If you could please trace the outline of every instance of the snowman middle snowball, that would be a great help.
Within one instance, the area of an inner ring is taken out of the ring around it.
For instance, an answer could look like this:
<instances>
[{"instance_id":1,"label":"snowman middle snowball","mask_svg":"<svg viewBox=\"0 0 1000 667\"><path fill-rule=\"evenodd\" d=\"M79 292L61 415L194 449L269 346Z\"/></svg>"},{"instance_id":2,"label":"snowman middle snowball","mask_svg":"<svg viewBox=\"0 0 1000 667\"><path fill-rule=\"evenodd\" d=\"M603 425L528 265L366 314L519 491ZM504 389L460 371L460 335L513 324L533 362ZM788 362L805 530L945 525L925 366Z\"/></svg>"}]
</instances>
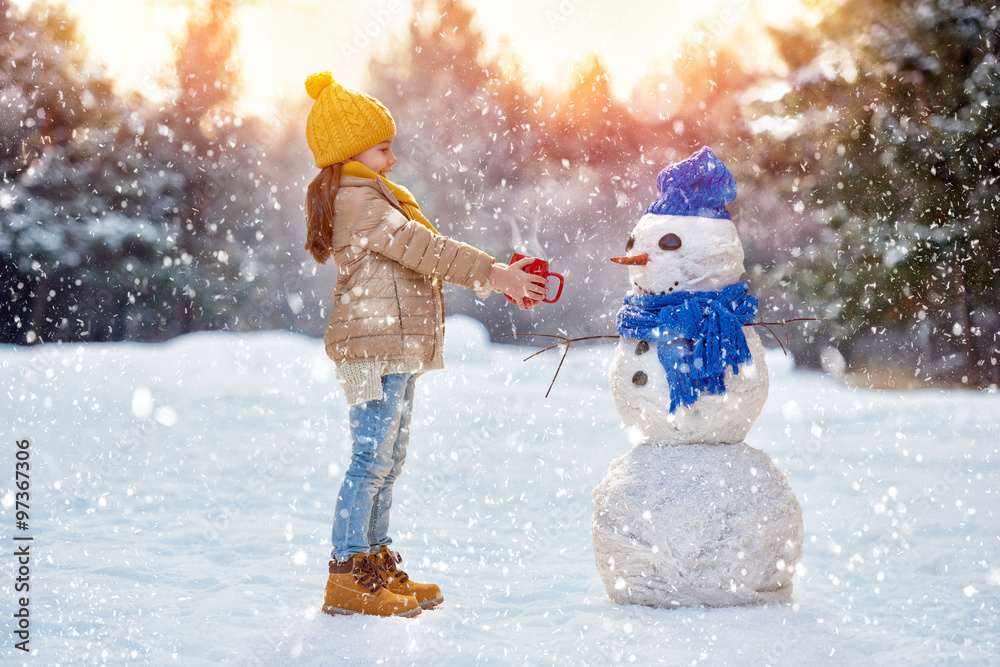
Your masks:
<instances>
[{"instance_id":1,"label":"snowman middle snowball","mask_svg":"<svg viewBox=\"0 0 1000 667\"><path fill-rule=\"evenodd\" d=\"M670 412L671 396L667 377L658 360L657 345L669 345L621 337L609 371L609 379L614 400L633 444L661 443L665 444L734 443L742 442L762 410L768 394L768 376L763 345L753 328L743 328L752 361L735 374L730 369L725 376L726 391L721 394L702 393L692 405ZM629 238L625 256L614 260L628 266L629 282L635 294L664 294L719 291L738 282L744 271L744 252L735 225L729 219L647 213L640 218Z\"/></svg>"}]
</instances>

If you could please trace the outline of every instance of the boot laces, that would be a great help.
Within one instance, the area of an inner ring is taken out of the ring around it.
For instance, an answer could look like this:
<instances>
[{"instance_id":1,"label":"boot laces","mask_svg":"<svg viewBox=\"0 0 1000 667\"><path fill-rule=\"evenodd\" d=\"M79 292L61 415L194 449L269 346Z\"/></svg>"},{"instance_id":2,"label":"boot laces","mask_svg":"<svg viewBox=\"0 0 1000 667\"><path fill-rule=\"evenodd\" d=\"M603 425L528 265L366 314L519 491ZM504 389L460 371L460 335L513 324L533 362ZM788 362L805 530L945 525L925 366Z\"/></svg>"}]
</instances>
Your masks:
<instances>
[{"instance_id":1,"label":"boot laces","mask_svg":"<svg viewBox=\"0 0 1000 667\"><path fill-rule=\"evenodd\" d=\"M365 556L364 558L358 559L355 563L353 572L356 582L362 586L369 588L372 593L377 593L379 589L386 586L387 574L387 570L380 565L375 559L370 556Z\"/></svg>"},{"instance_id":2,"label":"boot laces","mask_svg":"<svg viewBox=\"0 0 1000 667\"><path fill-rule=\"evenodd\" d=\"M398 565L402 560L399 553L386 548L385 551L386 558L384 559L385 565L385 570L389 576L394 577L399 583L404 584L408 581L408 574L404 571L399 569Z\"/></svg>"}]
</instances>

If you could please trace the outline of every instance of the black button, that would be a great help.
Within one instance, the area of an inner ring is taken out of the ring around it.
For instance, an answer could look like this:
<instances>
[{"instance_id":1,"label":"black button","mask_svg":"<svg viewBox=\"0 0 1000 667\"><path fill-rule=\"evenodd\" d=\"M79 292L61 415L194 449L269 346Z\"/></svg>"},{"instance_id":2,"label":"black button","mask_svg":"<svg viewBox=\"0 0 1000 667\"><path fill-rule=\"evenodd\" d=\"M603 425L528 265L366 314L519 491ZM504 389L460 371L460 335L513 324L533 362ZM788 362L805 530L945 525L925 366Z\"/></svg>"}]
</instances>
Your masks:
<instances>
[{"instance_id":1,"label":"black button","mask_svg":"<svg viewBox=\"0 0 1000 667\"><path fill-rule=\"evenodd\" d=\"M642 340L638 342L635 351L635 355L641 355L649 351L649 344L646 340Z\"/></svg>"},{"instance_id":2,"label":"black button","mask_svg":"<svg viewBox=\"0 0 1000 667\"><path fill-rule=\"evenodd\" d=\"M633 384L637 386L643 386L647 383L648 379L646 374L642 371L638 371L633 375L632 380Z\"/></svg>"}]
</instances>

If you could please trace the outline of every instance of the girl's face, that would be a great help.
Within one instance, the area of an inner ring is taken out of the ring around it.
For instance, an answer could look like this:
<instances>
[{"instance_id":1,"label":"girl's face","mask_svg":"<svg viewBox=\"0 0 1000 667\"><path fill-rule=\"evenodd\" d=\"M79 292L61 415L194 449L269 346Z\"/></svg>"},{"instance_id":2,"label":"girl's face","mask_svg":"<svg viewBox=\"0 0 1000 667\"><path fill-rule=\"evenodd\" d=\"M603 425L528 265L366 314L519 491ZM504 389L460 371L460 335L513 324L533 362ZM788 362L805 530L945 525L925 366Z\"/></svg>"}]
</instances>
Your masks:
<instances>
[{"instance_id":1,"label":"girl's face","mask_svg":"<svg viewBox=\"0 0 1000 667\"><path fill-rule=\"evenodd\" d=\"M353 158L373 171L384 177L390 172L392 167L397 161L392 151L393 136L390 138L360 153Z\"/></svg>"}]
</instances>

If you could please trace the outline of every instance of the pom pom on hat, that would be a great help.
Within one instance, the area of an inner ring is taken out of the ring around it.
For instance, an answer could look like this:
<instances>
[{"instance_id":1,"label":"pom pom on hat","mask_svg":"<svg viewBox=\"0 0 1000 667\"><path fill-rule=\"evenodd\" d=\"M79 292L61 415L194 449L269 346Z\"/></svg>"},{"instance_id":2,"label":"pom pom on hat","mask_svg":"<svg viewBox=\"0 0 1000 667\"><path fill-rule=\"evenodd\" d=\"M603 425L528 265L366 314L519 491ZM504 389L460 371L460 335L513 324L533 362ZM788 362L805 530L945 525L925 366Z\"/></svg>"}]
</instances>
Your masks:
<instances>
[{"instance_id":1,"label":"pom pom on hat","mask_svg":"<svg viewBox=\"0 0 1000 667\"><path fill-rule=\"evenodd\" d=\"M328 86L334 82L333 75L328 71L310 75L305 82L305 86L308 94L313 100L317 100L322 91Z\"/></svg>"},{"instance_id":2,"label":"pom pom on hat","mask_svg":"<svg viewBox=\"0 0 1000 667\"><path fill-rule=\"evenodd\" d=\"M349 89L336 82L329 71L310 75L305 81L305 88L310 97L315 100L307 118L306 137L317 167L321 168L344 161L394 136L396 132L396 126L390 113L379 101L361 92Z\"/></svg>"},{"instance_id":3,"label":"pom pom on hat","mask_svg":"<svg viewBox=\"0 0 1000 667\"><path fill-rule=\"evenodd\" d=\"M701 150L684 160L664 168L657 177L657 185L660 192L658 199L648 206L645 213L669 215L684 215L718 219L732 219L725 206L735 199L737 191L735 177L707 146Z\"/></svg>"}]
</instances>

